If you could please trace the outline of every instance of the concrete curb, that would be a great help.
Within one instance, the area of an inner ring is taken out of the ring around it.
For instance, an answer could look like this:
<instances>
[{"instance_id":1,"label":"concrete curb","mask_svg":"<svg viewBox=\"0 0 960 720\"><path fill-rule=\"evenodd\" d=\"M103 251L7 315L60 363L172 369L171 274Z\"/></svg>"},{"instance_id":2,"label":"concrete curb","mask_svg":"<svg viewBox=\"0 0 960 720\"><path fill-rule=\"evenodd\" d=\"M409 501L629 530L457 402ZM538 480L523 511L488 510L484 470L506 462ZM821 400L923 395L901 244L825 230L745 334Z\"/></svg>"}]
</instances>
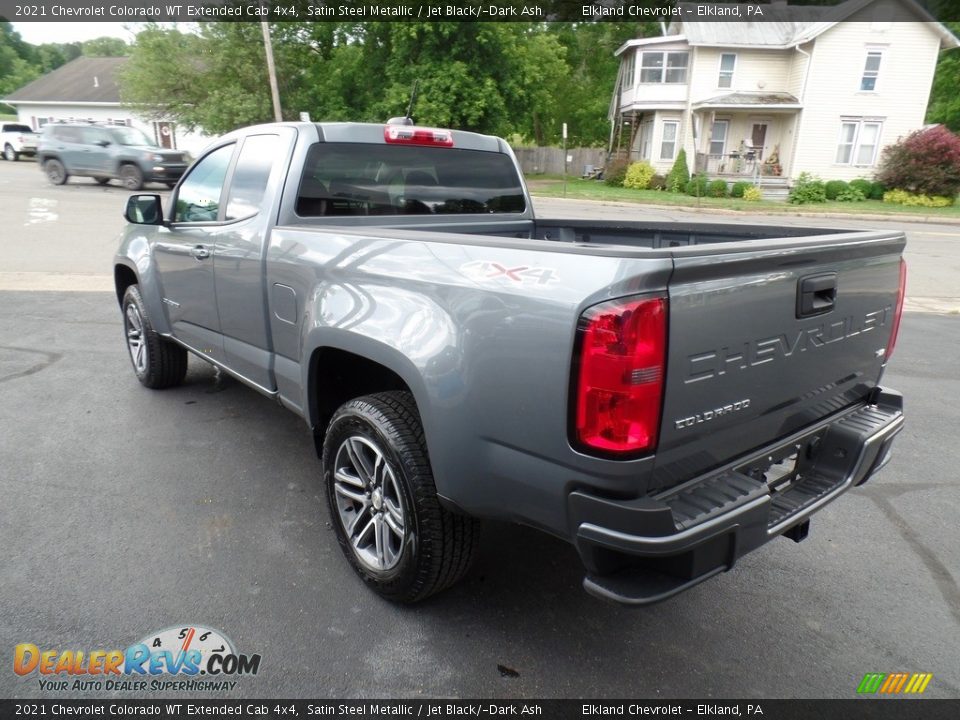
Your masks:
<instances>
[{"instance_id":1,"label":"concrete curb","mask_svg":"<svg viewBox=\"0 0 960 720\"><path fill-rule=\"evenodd\" d=\"M737 217L745 214L764 215L771 217L808 217L830 219L842 219L893 222L899 221L912 223L950 225L960 226L960 217L955 218L939 216L900 214L808 212L795 209L780 211L771 211L765 207L755 210L734 210L723 208L701 207L689 205L667 205L650 203L586 199L588 198L559 198L555 196L541 196L531 190L532 197L547 200L572 200L626 208L649 208L664 211L680 211Z\"/></svg>"}]
</instances>

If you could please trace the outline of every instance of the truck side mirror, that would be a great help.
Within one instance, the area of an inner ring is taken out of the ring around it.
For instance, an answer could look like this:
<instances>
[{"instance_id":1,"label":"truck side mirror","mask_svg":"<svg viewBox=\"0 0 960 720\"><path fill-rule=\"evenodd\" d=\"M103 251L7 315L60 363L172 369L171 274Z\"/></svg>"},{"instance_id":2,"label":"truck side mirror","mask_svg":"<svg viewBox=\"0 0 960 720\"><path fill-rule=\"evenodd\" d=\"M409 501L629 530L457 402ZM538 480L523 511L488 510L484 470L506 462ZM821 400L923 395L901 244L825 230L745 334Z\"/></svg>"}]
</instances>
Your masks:
<instances>
[{"instance_id":1,"label":"truck side mirror","mask_svg":"<svg viewBox=\"0 0 960 720\"><path fill-rule=\"evenodd\" d=\"M160 196L155 194L139 194L128 197L124 217L129 223L149 225L161 225L163 221L162 205Z\"/></svg>"}]
</instances>

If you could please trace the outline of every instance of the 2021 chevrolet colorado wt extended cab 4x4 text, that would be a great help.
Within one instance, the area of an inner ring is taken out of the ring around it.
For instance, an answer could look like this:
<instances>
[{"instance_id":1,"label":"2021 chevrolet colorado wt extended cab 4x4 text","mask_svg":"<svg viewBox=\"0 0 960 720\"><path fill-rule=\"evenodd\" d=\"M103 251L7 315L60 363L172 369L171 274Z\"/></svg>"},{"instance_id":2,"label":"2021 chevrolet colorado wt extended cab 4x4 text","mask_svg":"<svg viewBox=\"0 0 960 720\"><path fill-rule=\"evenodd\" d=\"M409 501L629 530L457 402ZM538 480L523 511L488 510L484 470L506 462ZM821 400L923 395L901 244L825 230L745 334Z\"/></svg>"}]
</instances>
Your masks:
<instances>
[{"instance_id":1,"label":"2021 chevrolet colorado wt extended cab 4x4 text","mask_svg":"<svg viewBox=\"0 0 960 720\"><path fill-rule=\"evenodd\" d=\"M737 558L780 535L802 540L811 514L882 467L903 421L901 395L878 384L896 341L904 294L903 233L735 225L547 220L536 218L513 154L501 138L403 124L285 123L240 129L218 140L193 164L173 192L165 215L157 195L132 195L114 271L129 353L139 382L153 389L180 383L190 351L302 416L315 435L332 522L346 557L366 583L385 597L409 603L439 591L464 576L476 547L478 518L498 518L531 525L574 543L586 568L585 589L598 596L633 605L660 601L733 566Z\"/></svg>"}]
</instances>

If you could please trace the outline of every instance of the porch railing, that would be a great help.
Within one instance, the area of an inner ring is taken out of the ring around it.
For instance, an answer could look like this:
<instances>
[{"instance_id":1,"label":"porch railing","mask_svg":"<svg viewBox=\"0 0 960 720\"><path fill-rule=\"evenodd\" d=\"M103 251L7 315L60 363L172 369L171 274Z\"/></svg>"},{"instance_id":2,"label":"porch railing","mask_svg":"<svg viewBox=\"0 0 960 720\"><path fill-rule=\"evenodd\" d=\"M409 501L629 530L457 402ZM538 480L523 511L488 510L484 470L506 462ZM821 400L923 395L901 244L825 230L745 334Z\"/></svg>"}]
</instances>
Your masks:
<instances>
[{"instance_id":1,"label":"porch railing","mask_svg":"<svg viewBox=\"0 0 960 720\"><path fill-rule=\"evenodd\" d=\"M779 164L773 164L763 163L756 153L750 152L733 152L720 155L701 153L697 153L695 159L695 172L710 175L727 175L758 178L762 176L778 176L782 173Z\"/></svg>"}]
</instances>

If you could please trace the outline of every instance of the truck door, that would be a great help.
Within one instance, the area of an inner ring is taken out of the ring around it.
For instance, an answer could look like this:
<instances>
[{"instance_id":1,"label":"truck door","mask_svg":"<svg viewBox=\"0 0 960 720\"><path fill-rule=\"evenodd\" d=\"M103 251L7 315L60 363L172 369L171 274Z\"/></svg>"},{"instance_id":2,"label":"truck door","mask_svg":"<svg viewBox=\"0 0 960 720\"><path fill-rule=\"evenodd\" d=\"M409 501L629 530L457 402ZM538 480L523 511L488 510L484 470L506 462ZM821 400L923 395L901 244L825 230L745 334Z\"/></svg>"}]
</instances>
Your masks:
<instances>
[{"instance_id":1,"label":"truck door","mask_svg":"<svg viewBox=\"0 0 960 720\"><path fill-rule=\"evenodd\" d=\"M218 233L214 259L215 284L226 362L231 369L265 389L275 390L272 361L273 353L265 298L263 252L266 236L276 217L274 200L280 196L288 151L297 136L292 128L277 128L268 133L247 136L243 140L228 184L224 216L225 224Z\"/></svg>"},{"instance_id":2,"label":"truck door","mask_svg":"<svg viewBox=\"0 0 960 720\"><path fill-rule=\"evenodd\" d=\"M170 224L157 233L154 248L154 258L160 277L163 303L175 336L196 351L218 362L225 361L214 279L213 255L219 235L223 233L227 224L222 201L225 191L225 182L236 148L235 142L214 149L194 165L171 199Z\"/></svg>"}]
</instances>

